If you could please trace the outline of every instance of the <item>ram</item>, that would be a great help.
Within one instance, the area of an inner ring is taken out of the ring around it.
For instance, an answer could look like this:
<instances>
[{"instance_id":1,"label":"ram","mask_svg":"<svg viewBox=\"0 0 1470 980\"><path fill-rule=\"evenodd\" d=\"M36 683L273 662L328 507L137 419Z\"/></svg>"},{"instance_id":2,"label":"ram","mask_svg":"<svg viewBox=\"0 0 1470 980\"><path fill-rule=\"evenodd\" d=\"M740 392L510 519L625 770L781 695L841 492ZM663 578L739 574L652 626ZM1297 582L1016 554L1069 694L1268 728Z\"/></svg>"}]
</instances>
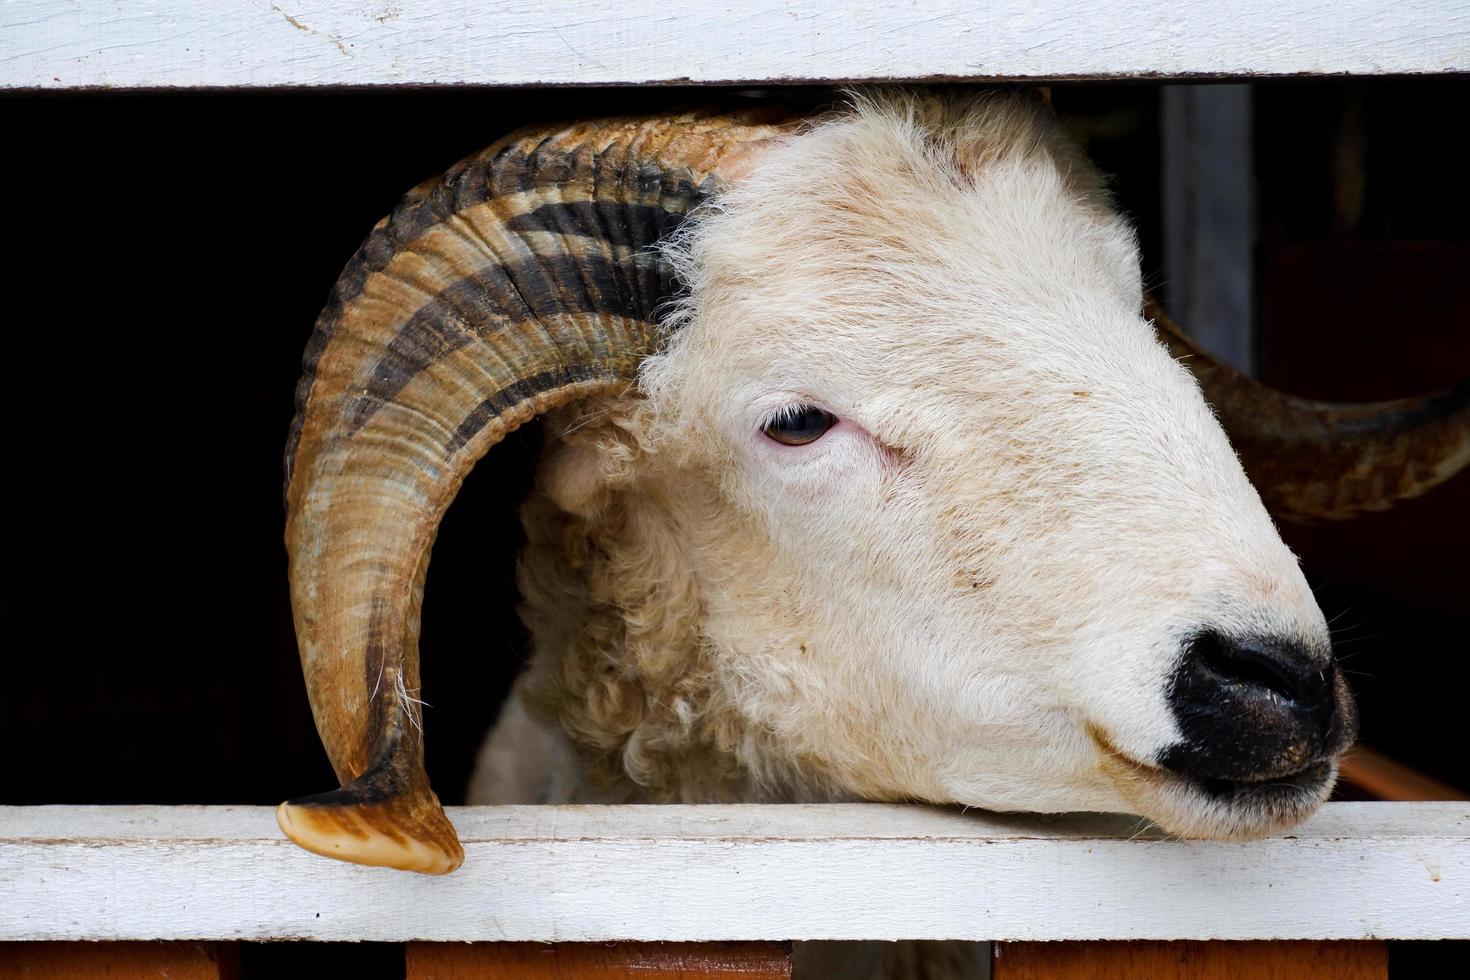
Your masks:
<instances>
[{"instance_id":1,"label":"ram","mask_svg":"<svg viewBox=\"0 0 1470 980\"><path fill-rule=\"evenodd\" d=\"M345 860L437 873L453 871L463 854L422 768L417 640L424 577L438 522L472 465L516 427L544 415L548 440L527 505L520 582L535 658L485 753L471 799L666 801L920 800L1009 810L1137 813L1180 835L1235 838L1267 833L1305 818L1327 796L1356 720L1318 605L1271 519L1340 518L1417 494L1454 473L1470 458L1470 389L1367 407L1293 401L1214 364L1145 305L1134 235L1036 94L891 91L859 93L811 118L765 108L612 119L520 131L413 191L373 232L343 273L310 341L287 456L287 538L296 628L314 716L342 788L280 806L282 829L305 848Z\"/></svg>"}]
</instances>

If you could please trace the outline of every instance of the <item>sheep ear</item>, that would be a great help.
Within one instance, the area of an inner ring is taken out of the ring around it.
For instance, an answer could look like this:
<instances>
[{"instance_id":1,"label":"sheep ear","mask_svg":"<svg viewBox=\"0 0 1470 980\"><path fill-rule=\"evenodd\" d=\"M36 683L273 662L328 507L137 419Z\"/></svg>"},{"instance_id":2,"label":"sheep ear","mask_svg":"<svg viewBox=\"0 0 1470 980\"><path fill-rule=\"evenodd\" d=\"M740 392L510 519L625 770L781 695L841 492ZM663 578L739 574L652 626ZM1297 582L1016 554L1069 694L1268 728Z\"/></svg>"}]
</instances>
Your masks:
<instances>
[{"instance_id":1,"label":"sheep ear","mask_svg":"<svg viewBox=\"0 0 1470 980\"><path fill-rule=\"evenodd\" d=\"M287 537L293 609L304 674L317 727L342 787L281 805L277 818L286 835L312 851L350 861L432 873L451 872L463 859L459 842L425 776L417 691L419 612L430 549L442 515L468 472L495 442L537 415L581 399L628 389L642 358L662 342L657 312L677 287L656 245L727 180L747 171L757 147L790 131L795 121L762 110L731 114L696 112L645 119L617 119L517 133L413 191L376 229L344 270L309 342L287 452Z\"/></svg>"}]
</instances>

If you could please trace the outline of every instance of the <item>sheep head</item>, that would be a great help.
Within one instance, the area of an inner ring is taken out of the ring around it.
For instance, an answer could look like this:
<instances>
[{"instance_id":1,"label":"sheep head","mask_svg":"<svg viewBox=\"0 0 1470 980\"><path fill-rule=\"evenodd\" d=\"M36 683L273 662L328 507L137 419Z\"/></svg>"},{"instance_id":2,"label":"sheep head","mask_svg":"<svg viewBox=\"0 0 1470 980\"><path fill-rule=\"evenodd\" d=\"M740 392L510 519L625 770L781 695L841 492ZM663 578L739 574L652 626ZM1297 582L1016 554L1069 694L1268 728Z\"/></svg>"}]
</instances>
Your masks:
<instances>
[{"instance_id":1,"label":"sheep head","mask_svg":"<svg viewBox=\"0 0 1470 980\"><path fill-rule=\"evenodd\" d=\"M669 771L670 746L697 745L745 795L924 800L1023 810L1117 810L1142 814L1183 835L1250 836L1301 820L1327 795L1355 720L1319 608L1195 381L1145 320L1134 238L1041 105L1027 96L886 94L807 123L755 113L611 121L517 134L413 193L351 262L312 339L288 461L288 538L298 638L317 724L344 787L281 807L282 828L307 848L350 860L441 873L459 865L460 848L424 776L416 713L418 607L434 529L466 472L505 432L543 412L576 413L576 433L548 450L533 508L524 585L544 671L565 652L567 668L540 686L584 699L562 722L631 778L676 799L712 795ZM1467 408L1459 403L1316 434L1317 458L1414 472L1378 495L1355 495L1349 511L1418 492L1463 463ZM1255 399L1235 406L1246 434L1268 448L1302 433L1265 431Z\"/></svg>"}]
</instances>

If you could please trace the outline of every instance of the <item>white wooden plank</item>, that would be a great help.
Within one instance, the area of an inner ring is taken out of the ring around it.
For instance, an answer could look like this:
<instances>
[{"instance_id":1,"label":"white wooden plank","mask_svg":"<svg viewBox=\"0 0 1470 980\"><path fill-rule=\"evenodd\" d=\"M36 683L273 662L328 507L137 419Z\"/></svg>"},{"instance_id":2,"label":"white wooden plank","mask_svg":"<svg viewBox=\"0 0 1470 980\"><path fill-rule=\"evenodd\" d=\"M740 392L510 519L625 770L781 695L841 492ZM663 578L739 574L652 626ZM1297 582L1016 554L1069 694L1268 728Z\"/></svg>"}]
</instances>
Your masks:
<instances>
[{"instance_id":1,"label":"white wooden plank","mask_svg":"<svg viewBox=\"0 0 1470 980\"><path fill-rule=\"evenodd\" d=\"M1470 804L1332 804L1295 832L1249 843L1179 841L1137 831L1136 820L1101 816L1029 817L879 805L816 807L495 807L450 809L467 849L465 867L451 876L435 878L336 863L305 853L281 839L269 808L48 807L0 809L0 940L88 939L538 940L543 941L773 939L1470 939Z\"/></svg>"},{"instance_id":2,"label":"white wooden plank","mask_svg":"<svg viewBox=\"0 0 1470 980\"><path fill-rule=\"evenodd\" d=\"M0 8L0 88L266 86L647 84L881 79L1423 73L1470 69L1470 0L990 0L986 4L915 0L687 0L501 0L495 3L430 0L5 0Z\"/></svg>"}]
</instances>

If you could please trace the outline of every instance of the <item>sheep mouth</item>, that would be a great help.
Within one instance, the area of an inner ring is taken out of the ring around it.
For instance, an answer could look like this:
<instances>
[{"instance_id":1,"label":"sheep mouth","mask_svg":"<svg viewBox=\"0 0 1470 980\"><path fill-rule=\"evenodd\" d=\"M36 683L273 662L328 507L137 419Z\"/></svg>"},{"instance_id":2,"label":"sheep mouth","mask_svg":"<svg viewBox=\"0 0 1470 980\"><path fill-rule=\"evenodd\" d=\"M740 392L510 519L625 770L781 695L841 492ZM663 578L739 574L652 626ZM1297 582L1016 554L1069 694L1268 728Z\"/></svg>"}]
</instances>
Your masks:
<instances>
[{"instance_id":1,"label":"sheep mouth","mask_svg":"<svg viewBox=\"0 0 1470 980\"><path fill-rule=\"evenodd\" d=\"M1297 825L1312 815L1331 793L1338 771L1336 755L1312 760L1295 771L1256 780L1236 780L1190 776L1139 761L1117 749L1104 735L1094 729L1091 734L1101 753L1103 769L1138 812L1167 831L1186 838L1240 840L1261 837Z\"/></svg>"},{"instance_id":2,"label":"sheep mouth","mask_svg":"<svg viewBox=\"0 0 1470 980\"><path fill-rule=\"evenodd\" d=\"M1336 777L1335 760L1327 759L1314 762L1293 773L1256 780L1233 780L1188 776L1182 777L1198 792L1216 801L1235 804L1246 804L1304 792L1316 793L1324 783L1330 784Z\"/></svg>"}]
</instances>

